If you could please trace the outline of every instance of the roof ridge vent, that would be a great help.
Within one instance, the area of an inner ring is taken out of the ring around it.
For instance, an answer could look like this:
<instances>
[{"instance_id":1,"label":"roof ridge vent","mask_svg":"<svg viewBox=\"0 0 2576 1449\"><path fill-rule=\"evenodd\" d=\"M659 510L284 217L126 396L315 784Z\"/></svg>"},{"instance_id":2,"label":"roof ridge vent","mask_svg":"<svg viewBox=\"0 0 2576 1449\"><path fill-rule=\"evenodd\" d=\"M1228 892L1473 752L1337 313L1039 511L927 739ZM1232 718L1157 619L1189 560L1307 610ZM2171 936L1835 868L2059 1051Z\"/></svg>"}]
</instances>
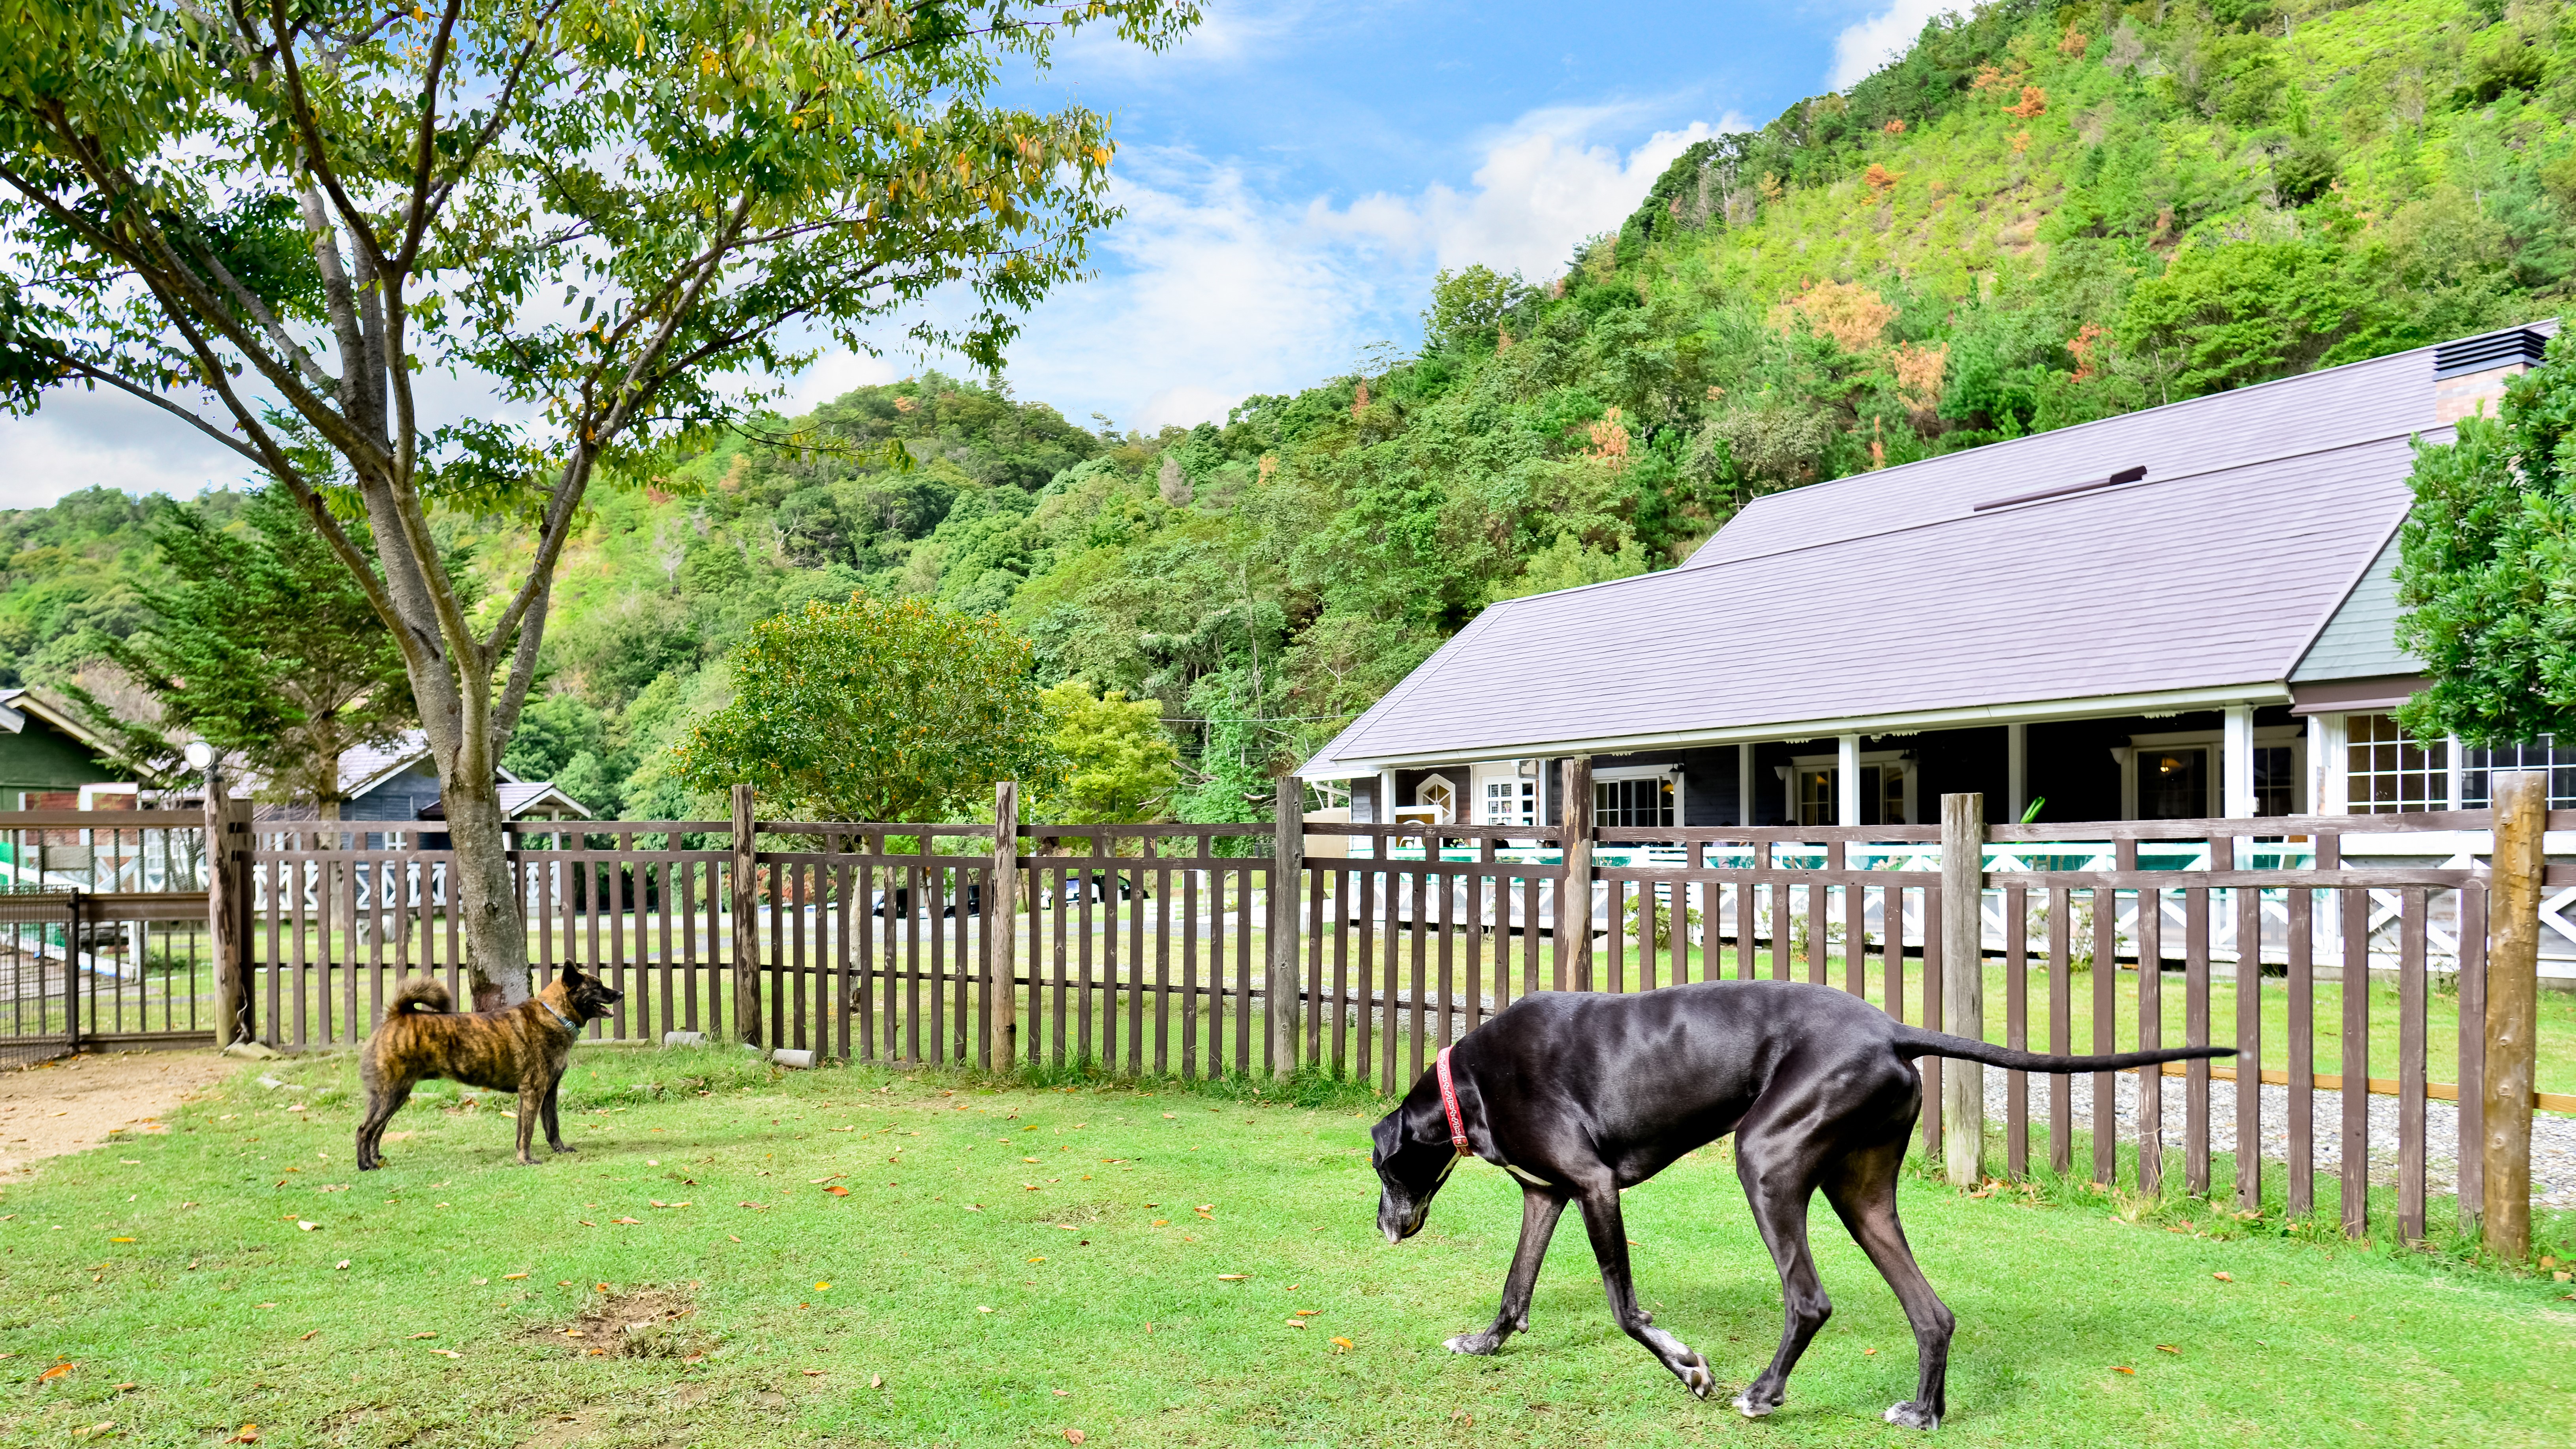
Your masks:
<instances>
[{"instance_id":1,"label":"roof ridge vent","mask_svg":"<svg viewBox=\"0 0 2576 1449\"><path fill-rule=\"evenodd\" d=\"M2120 470L2104 478L2027 493L1972 505L1972 512L1983 512L2020 504L2068 496L2141 481L2147 476L2147 469L2143 464Z\"/></svg>"},{"instance_id":2,"label":"roof ridge vent","mask_svg":"<svg viewBox=\"0 0 2576 1449\"><path fill-rule=\"evenodd\" d=\"M2515 328L2441 344L2435 348L2435 381L2517 364L2538 365L2544 360L2547 338L2532 327Z\"/></svg>"}]
</instances>

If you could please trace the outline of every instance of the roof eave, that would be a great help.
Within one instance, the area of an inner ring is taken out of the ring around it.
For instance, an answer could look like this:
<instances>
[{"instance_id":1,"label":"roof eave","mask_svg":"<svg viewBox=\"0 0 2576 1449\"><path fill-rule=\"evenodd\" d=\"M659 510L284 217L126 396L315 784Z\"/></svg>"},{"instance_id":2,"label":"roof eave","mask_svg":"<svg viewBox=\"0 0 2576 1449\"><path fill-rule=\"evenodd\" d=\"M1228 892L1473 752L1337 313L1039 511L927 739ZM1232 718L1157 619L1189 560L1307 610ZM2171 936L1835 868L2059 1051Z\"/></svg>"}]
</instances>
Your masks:
<instances>
[{"instance_id":1,"label":"roof eave","mask_svg":"<svg viewBox=\"0 0 2576 1449\"><path fill-rule=\"evenodd\" d=\"M1501 743L1469 750L1451 749L1310 761L1297 772L1300 779L1348 779L1392 769L1448 764L1463 760L1611 754L1815 738L1843 734L1875 735L2216 708L2234 704L2277 705L2290 703L2293 695L2284 680L2125 694L1921 710L1574 739Z\"/></svg>"}]
</instances>

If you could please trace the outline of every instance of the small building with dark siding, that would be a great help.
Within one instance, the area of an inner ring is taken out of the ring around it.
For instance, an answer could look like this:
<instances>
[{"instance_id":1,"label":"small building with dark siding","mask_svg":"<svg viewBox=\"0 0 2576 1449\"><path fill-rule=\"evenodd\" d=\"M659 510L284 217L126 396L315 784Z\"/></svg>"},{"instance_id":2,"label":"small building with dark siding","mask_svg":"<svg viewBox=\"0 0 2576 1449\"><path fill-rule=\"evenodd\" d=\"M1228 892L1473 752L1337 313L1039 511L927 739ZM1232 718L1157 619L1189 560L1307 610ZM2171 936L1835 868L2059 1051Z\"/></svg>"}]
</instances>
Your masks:
<instances>
[{"instance_id":1,"label":"small building with dark siding","mask_svg":"<svg viewBox=\"0 0 2576 1449\"><path fill-rule=\"evenodd\" d=\"M119 783L117 774L99 761L103 742L66 710L35 691L21 688L0 691L0 810L83 809L82 787Z\"/></svg>"},{"instance_id":2,"label":"small building with dark siding","mask_svg":"<svg viewBox=\"0 0 2576 1449\"><path fill-rule=\"evenodd\" d=\"M2469 808L2485 803L2489 768L2549 766L2553 806L2576 807L2576 750L2545 742L2494 752L2408 737L2389 714L2421 684L2421 665L2397 647L2394 572L2416 438L2447 442L2454 421L2501 398L2506 380L2536 364L2557 324L2547 321L1796 489L1756 500L1674 570L1493 604L1297 771L1303 779L1349 795L1350 819L1542 824L1561 819L1561 760L1588 757L1602 824L1806 825L1932 822L1941 793L1983 792L1990 817L2077 821Z\"/></svg>"},{"instance_id":3,"label":"small building with dark siding","mask_svg":"<svg viewBox=\"0 0 2576 1449\"><path fill-rule=\"evenodd\" d=\"M424 737L414 730L387 746L367 746L349 750L342 756L340 772L343 794L338 817L344 823L365 823L378 827L366 832L364 848L379 849L409 844L426 849L447 849L446 832L422 828L423 822L443 822L442 788L434 759ZM547 781L523 781L504 768L495 771L504 818L589 819L588 809ZM261 820L289 821L318 819L316 808L309 804L264 807L259 813Z\"/></svg>"}]
</instances>

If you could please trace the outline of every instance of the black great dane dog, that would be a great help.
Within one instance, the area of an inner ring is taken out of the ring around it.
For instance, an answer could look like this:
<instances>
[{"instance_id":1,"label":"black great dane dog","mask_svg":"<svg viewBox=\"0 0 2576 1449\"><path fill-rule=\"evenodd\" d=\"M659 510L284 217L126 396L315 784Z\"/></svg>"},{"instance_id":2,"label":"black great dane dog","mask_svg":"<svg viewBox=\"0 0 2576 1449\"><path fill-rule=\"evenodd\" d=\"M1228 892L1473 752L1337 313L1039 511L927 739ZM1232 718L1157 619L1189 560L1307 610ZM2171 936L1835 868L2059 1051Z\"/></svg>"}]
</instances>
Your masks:
<instances>
[{"instance_id":1,"label":"black great dane dog","mask_svg":"<svg viewBox=\"0 0 2576 1449\"><path fill-rule=\"evenodd\" d=\"M1917 1267L1897 1217L1897 1174L1922 1101L1914 1059L1928 1054L2053 1075L2101 1071L2233 1053L2213 1046L2084 1057L2045 1056L1909 1027L1841 989L1802 983L1740 980L1695 983L1633 995L1542 993L1524 998L1465 1035L1374 1129L1374 1163L1383 1184L1379 1223L1391 1244L1420 1231L1433 1195L1466 1152L1501 1166L1524 1183L1524 1225L1497 1316L1488 1328L1448 1340L1452 1352L1491 1355L1511 1332L1526 1329L1534 1281L1560 1213L1569 1201L1580 1205L1616 1323L1702 1398L1717 1383L1705 1359L1662 1328L1637 1303L1618 1194L1714 1139L1736 1133L1736 1169L1784 1286L1785 1328L1773 1361L1734 1401L1747 1417L1765 1416L1783 1403L1787 1376L1831 1311L1807 1246L1808 1204L1819 1189L1900 1299L1919 1346L1918 1392L1884 1412L1887 1421L1929 1431L1945 1413L1946 1356L1955 1321Z\"/></svg>"}]
</instances>

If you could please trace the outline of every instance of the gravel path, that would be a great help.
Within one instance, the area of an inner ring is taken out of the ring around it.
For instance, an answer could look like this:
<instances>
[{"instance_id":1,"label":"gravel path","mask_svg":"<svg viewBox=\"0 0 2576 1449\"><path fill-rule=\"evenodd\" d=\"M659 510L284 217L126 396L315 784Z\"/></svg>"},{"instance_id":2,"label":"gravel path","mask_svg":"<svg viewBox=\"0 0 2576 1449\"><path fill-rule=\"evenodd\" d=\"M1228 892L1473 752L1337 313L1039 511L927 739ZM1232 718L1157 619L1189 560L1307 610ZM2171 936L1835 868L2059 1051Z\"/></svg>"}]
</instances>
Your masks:
<instances>
[{"instance_id":1,"label":"gravel path","mask_svg":"<svg viewBox=\"0 0 2576 1449\"><path fill-rule=\"evenodd\" d=\"M2533 1118L2532 1189L2535 1207L2576 1208L2576 1117L2537 1112ZM2452 1103L2435 1100L2426 1104L2426 1171L2428 1196L2455 1190L2459 1141L2458 1108ZM2342 1092L2319 1089L2313 1092L2314 1158L2319 1202L2331 1202L2340 1163ZM2385 1096L2368 1097L2370 1180L2375 1186L2396 1186L2399 1132L2397 1098ZM2268 1163L2288 1160L2288 1087L2266 1083L2260 1087L2261 1151ZM2163 1077L2161 1117L2170 1175L2177 1174L2186 1121L2186 1078ZM2237 1082L2213 1079L2210 1083L2210 1143L2213 1155L2235 1151ZM2137 1074L2115 1076L2115 1108L2123 1141L2135 1143L2140 1121ZM2029 1113L2036 1143L2045 1140L2052 1078L2029 1077ZM1984 1090L1990 1122L2000 1126L2006 1115L2007 1072L1986 1068ZM2073 1128L2086 1131L2092 1113L2092 1082L2090 1076L2071 1077Z\"/></svg>"}]
</instances>

